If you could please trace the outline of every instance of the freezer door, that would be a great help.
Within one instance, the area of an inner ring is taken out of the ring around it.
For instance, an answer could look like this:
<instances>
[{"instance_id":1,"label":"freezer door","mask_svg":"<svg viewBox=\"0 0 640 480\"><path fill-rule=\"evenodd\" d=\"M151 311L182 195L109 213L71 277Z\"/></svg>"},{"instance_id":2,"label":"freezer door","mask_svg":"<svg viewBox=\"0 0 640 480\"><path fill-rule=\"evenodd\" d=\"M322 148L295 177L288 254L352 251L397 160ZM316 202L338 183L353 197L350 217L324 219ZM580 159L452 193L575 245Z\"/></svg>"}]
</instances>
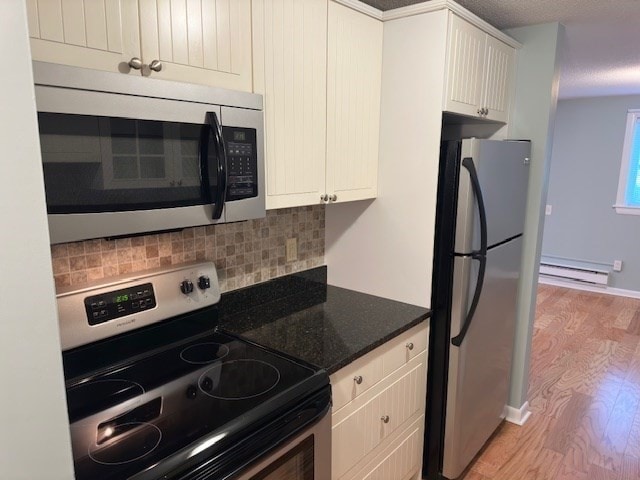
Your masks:
<instances>
[{"instance_id":1,"label":"freezer door","mask_svg":"<svg viewBox=\"0 0 640 480\"><path fill-rule=\"evenodd\" d=\"M458 477L492 434L503 418L508 395L510 369L516 316L516 302L522 246L522 238L520 237L488 251L484 284L476 312L461 347L450 347L443 469L445 478L454 479ZM474 292L477 276L478 262L468 257L455 257L452 305L451 336L455 336L460 332Z\"/></svg>"},{"instance_id":2,"label":"freezer door","mask_svg":"<svg viewBox=\"0 0 640 480\"><path fill-rule=\"evenodd\" d=\"M461 158L472 157L477 172L487 216L488 242L489 247L523 233L529 173L530 143L525 141L506 141L467 139L462 141ZM455 248L455 252L467 254L480 248L478 210L472 191L468 171L462 167L460 173Z\"/></svg>"}]
</instances>

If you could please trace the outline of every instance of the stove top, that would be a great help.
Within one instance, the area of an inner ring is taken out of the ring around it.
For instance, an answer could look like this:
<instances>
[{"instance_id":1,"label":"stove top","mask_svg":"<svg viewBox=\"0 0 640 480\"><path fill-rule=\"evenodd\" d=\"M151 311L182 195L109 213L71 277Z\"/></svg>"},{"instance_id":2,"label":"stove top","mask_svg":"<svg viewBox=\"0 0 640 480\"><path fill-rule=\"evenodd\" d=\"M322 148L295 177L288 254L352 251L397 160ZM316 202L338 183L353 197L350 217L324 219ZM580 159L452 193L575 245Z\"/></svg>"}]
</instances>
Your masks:
<instances>
[{"instance_id":1,"label":"stove top","mask_svg":"<svg viewBox=\"0 0 640 480\"><path fill-rule=\"evenodd\" d=\"M296 432L313 413L330 406L330 392L327 373L312 366L216 329L218 311L214 304L190 313L185 313L151 325L91 343L63 352L68 410L76 477L80 480L183 478L183 472L206 465L208 471L223 472L213 478L222 478L241 467L243 459L252 459ZM156 302L162 306L162 297Z\"/></svg>"}]
</instances>

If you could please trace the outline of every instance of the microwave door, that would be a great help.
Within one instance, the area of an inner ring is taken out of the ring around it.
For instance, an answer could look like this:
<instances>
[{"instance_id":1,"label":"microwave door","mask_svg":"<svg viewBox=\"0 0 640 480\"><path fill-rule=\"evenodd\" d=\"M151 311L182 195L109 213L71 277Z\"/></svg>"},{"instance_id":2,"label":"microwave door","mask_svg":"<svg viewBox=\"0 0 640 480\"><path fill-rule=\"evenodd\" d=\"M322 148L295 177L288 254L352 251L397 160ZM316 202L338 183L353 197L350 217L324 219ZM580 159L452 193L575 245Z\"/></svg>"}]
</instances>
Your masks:
<instances>
[{"instance_id":1,"label":"microwave door","mask_svg":"<svg viewBox=\"0 0 640 480\"><path fill-rule=\"evenodd\" d=\"M205 124L203 126L200 147L200 161L203 196L213 205L212 220L218 220L222 218L227 188L227 160L225 147L222 134L222 130L216 112L207 112Z\"/></svg>"}]
</instances>

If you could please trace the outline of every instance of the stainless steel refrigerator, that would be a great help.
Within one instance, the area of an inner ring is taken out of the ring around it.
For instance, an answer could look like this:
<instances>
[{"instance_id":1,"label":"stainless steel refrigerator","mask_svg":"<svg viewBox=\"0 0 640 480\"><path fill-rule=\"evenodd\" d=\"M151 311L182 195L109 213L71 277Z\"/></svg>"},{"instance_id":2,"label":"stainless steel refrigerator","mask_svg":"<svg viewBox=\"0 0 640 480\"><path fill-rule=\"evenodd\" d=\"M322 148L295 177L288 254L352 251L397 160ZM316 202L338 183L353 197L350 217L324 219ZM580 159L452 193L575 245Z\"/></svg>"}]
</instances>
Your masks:
<instances>
[{"instance_id":1,"label":"stainless steel refrigerator","mask_svg":"<svg viewBox=\"0 0 640 480\"><path fill-rule=\"evenodd\" d=\"M516 301L519 281L529 169L530 142L468 139L442 143L439 177L435 247L431 330L424 468L426 478L457 479L504 418L509 388L509 381L516 317Z\"/></svg>"}]
</instances>

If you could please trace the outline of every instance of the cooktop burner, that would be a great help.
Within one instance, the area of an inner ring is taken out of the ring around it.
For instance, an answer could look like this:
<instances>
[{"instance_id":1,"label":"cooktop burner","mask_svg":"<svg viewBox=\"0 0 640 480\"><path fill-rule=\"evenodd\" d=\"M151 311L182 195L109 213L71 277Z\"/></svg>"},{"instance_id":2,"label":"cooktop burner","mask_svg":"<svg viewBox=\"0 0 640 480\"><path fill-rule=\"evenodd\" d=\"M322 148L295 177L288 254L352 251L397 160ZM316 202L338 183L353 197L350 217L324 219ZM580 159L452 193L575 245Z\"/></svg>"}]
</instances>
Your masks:
<instances>
[{"instance_id":1,"label":"cooktop burner","mask_svg":"<svg viewBox=\"0 0 640 480\"><path fill-rule=\"evenodd\" d=\"M187 347L180 352L180 357L185 361L191 364L200 365L208 364L222 359L228 355L229 351L227 346L219 343L211 342L206 342L204 343L200 343Z\"/></svg>"},{"instance_id":2,"label":"cooktop burner","mask_svg":"<svg viewBox=\"0 0 640 480\"><path fill-rule=\"evenodd\" d=\"M199 380L200 389L206 394L214 398L226 400L244 400L264 395L276 386L280 379L280 373L277 368L263 361L248 359L240 359L223 362L210 368L203 373Z\"/></svg>"}]
</instances>

